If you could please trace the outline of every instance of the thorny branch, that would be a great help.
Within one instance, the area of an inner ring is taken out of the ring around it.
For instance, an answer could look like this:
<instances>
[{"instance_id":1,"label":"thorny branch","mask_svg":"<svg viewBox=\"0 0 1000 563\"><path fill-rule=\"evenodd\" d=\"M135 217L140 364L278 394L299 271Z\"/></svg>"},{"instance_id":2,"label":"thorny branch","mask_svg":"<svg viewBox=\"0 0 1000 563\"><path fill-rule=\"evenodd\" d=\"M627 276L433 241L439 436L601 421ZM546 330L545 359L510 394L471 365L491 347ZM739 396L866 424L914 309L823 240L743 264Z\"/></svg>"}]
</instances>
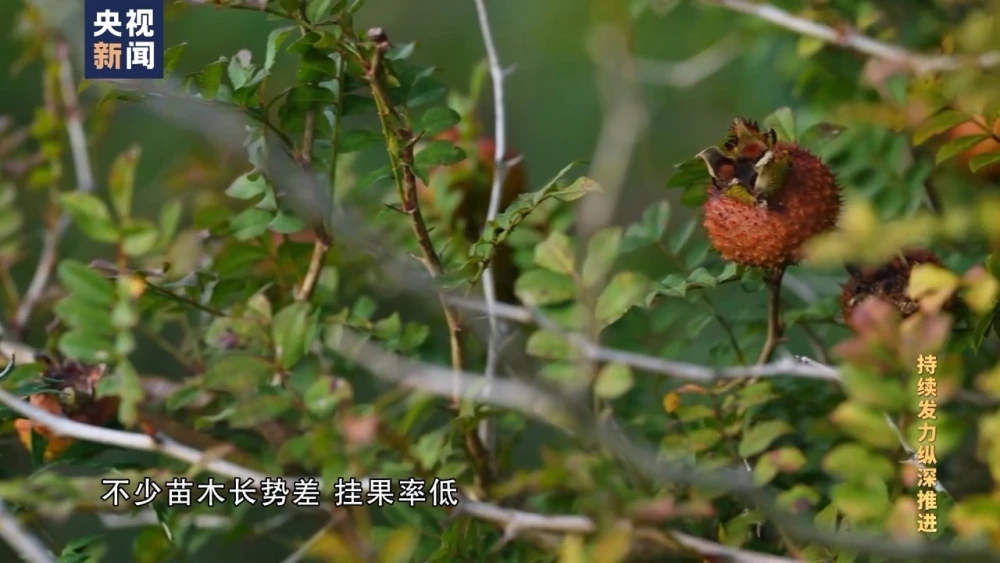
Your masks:
<instances>
[{"instance_id":1,"label":"thorny branch","mask_svg":"<svg viewBox=\"0 0 1000 563\"><path fill-rule=\"evenodd\" d=\"M749 0L701 0L704 4L717 6L758 18L799 34L815 38L827 43L847 48L869 56L897 63L917 73L958 70L964 68L991 68L1000 66L1000 51L992 51L977 55L935 55L915 53L897 45L882 42L862 34L846 26L833 27L797 16L771 4L753 2Z\"/></svg>"},{"instance_id":2,"label":"thorny branch","mask_svg":"<svg viewBox=\"0 0 1000 563\"><path fill-rule=\"evenodd\" d=\"M502 193L508 170L506 159L506 138L504 84L505 72L501 65L491 28L485 0L474 0L481 32L486 52L493 89L494 113L494 162L489 203L483 236L485 237L499 211ZM497 299L492 264L487 264L483 277L483 288L488 310L489 333L485 374L488 379L495 378L498 360L500 333L500 327L494 311ZM495 421L486 417L479 426L479 435L493 463L496 448Z\"/></svg>"},{"instance_id":3,"label":"thorny branch","mask_svg":"<svg viewBox=\"0 0 1000 563\"><path fill-rule=\"evenodd\" d=\"M58 78L65 115L67 133L77 180L77 191L90 194L94 189L94 176L88 153L88 148L74 79L68 44L60 39L55 48L55 56L59 65ZM16 311L12 327L18 332L23 331L35 306L46 288L57 261L58 246L60 238L69 224L69 216L61 214L56 223L46 230L38 263L23 299Z\"/></svg>"},{"instance_id":4,"label":"thorny branch","mask_svg":"<svg viewBox=\"0 0 1000 563\"><path fill-rule=\"evenodd\" d=\"M361 56L359 61L364 69L374 99L386 142L391 164L402 204L402 211L409 217L411 226L421 251L424 264L432 278L439 278L444 272L442 260L435 248L420 208L417 191L417 181L414 169L414 148L419 138L412 133L408 121L397 112L384 88L380 74L384 55L390 47L389 39L381 28L374 28L368 31L368 38L374 42L375 47L370 61ZM455 374L455 389L452 395L453 407L457 412L458 394L457 390L459 375L464 368L463 327L458 311L441 295L439 299L448 329L452 368ZM473 429L465 433L465 446L475 467L480 486L487 488L493 480L489 453L477 431Z\"/></svg>"}]
</instances>

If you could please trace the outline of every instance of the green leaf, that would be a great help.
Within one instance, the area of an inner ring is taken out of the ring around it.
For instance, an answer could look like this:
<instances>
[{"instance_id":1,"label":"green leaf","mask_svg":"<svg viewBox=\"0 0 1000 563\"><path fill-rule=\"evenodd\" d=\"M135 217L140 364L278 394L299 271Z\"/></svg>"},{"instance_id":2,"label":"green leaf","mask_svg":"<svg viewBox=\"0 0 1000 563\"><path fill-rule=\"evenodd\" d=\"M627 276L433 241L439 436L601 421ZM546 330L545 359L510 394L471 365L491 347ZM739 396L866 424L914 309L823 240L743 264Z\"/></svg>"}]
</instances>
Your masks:
<instances>
[{"instance_id":1,"label":"green leaf","mask_svg":"<svg viewBox=\"0 0 1000 563\"><path fill-rule=\"evenodd\" d=\"M473 244L469 251L470 258L462 267L476 269L468 281L473 284L478 281L486 267L496 253L497 247L508 240L515 228L522 224L538 207L548 200L573 201L591 192L600 190L599 185L589 178L581 177L568 186L562 187L561 182L573 167L579 164L574 162L564 168L541 189L534 192L522 194L491 222L480 240Z\"/></svg>"},{"instance_id":2,"label":"green leaf","mask_svg":"<svg viewBox=\"0 0 1000 563\"><path fill-rule=\"evenodd\" d=\"M865 521L883 516L889 507L888 491L885 484L880 482L866 484L850 483L840 483L831 488L831 500L840 512L853 521Z\"/></svg>"},{"instance_id":3,"label":"green leaf","mask_svg":"<svg viewBox=\"0 0 1000 563\"><path fill-rule=\"evenodd\" d=\"M617 226L603 229L595 234L588 243L587 253L582 268L582 275L583 283L589 287L596 285L606 277L611 270L617 257L622 238L622 230Z\"/></svg>"},{"instance_id":4,"label":"green leaf","mask_svg":"<svg viewBox=\"0 0 1000 563\"><path fill-rule=\"evenodd\" d=\"M303 55L299 67L297 78L298 82L315 84L337 77L337 64L327 53L316 49L309 49Z\"/></svg>"},{"instance_id":5,"label":"green leaf","mask_svg":"<svg viewBox=\"0 0 1000 563\"><path fill-rule=\"evenodd\" d=\"M118 414L118 418L125 427L134 426L138 421L138 406L144 398L145 394L141 379L138 373L129 361L125 360L118 363L112 375L101 380L98 387L98 396L117 396L120 400Z\"/></svg>"},{"instance_id":6,"label":"green leaf","mask_svg":"<svg viewBox=\"0 0 1000 563\"><path fill-rule=\"evenodd\" d=\"M595 318L606 325L611 324L619 319L632 307L642 302L650 284L648 278L638 272L622 272L615 275L598 298L595 309Z\"/></svg>"},{"instance_id":7,"label":"green leaf","mask_svg":"<svg viewBox=\"0 0 1000 563\"><path fill-rule=\"evenodd\" d=\"M390 532L383 540L379 542L379 552L378 563L406 563L413 560L413 556L420 544L421 535L415 528L409 527L407 528L398 528Z\"/></svg>"},{"instance_id":8,"label":"green leaf","mask_svg":"<svg viewBox=\"0 0 1000 563\"><path fill-rule=\"evenodd\" d=\"M333 0L309 0L306 6L306 17L308 21L313 22L321 21L329 12L331 4Z\"/></svg>"},{"instance_id":9,"label":"green leaf","mask_svg":"<svg viewBox=\"0 0 1000 563\"><path fill-rule=\"evenodd\" d=\"M183 210L181 203L176 198L168 201L161 207L159 221L160 243L165 246L174 241L174 236L177 232Z\"/></svg>"},{"instance_id":10,"label":"green leaf","mask_svg":"<svg viewBox=\"0 0 1000 563\"><path fill-rule=\"evenodd\" d=\"M72 218L81 231L92 239L102 242L117 242L119 234L110 212L105 203L93 195L81 192L70 192L62 194L60 201L61 206Z\"/></svg>"},{"instance_id":11,"label":"green leaf","mask_svg":"<svg viewBox=\"0 0 1000 563\"><path fill-rule=\"evenodd\" d=\"M556 332L544 329L540 329L531 334L526 343L526 350L528 354L534 357L552 360L565 360L573 358L575 354L575 350L571 344L564 336Z\"/></svg>"},{"instance_id":12,"label":"green leaf","mask_svg":"<svg viewBox=\"0 0 1000 563\"><path fill-rule=\"evenodd\" d=\"M443 97L447 92L447 87L428 73L422 73L410 86L406 102L406 106L410 108L418 107L421 105L433 102Z\"/></svg>"},{"instance_id":13,"label":"green leaf","mask_svg":"<svg viewBox=\"0 0 1000 563\"><path fill-rule=\"evenodd\" d=\"M351 389L343 382L329 375L325 375L318 378L311 384L302 397L306 407L311 414L317 417L326 417L330 415L336 410L337 406L349 398L349 394L344 392Z\"/></svg>"},{"instance_id":14,"label":"green leaf","mask_svg":"<svg viewBox=\"0 0 1000 563\"><path fill-rule=\"evenodd\" d=\"M150 221L143 219L139 219L130 222L122 228L122 248L126 255L131 256L142 256L154 249L159 238L159 232L157 226Z\"/></svg>"},{"instance_id":15,"label":"green leaf","mask_svg":"<svg viewBox=\"0 0 1000 563\"><path fill-rule=\"evenodd\" d=\"M415 131L422 132L427 136L434 136L447 130L459 123L461 119L458 113L448 107L442 106L434 106L425 111L417 121L414 127Z\"/></svg>"},{"instance_id":16,"label":"green leaf","mask_svg":"<svg viewBox=\"0 0 1000 563\"><path fill-rule=\"evenodd\" d=\"M289 33L297 28L294 26L288 26L272 30L268 37L266 49L264 66L263 68L264 72L269 73L274 64L279 49L286 39Z\"/></svg>"},{"instance_id":17,"label":"green leaf","mask_svg":"<svg viewBox=\"0 0 1000 563\"><path fill-rule=\"evenodd\" d=\"M629 391L634 385L634 377L630 367L624 364L616 363L610 363L603 367L599 373L596 380L594 391L597 396L607 399L615 399L620 397Z\"/></svg>"},{"instance_id":18,"label":"green leaf","mask_svg":"<svg viewBox=\"0 0 1000 563\"><path fill-rule=\"evenodd\" d=\"M109 189L111 202L120 218L128 218L131 211L136 170L141 153L139 145L132 145L120 154L111 165L109 180Z\"/></svg>"},{"instance_id":19,"label":"green leaf","mask_svg":"<svg viewBox=\"0 0 1000 563\"><path fill-rule=\"evenodd\" d=\"M640 222L629 226L625 233L621 248L621 252L628 252L658 242L663 236L668 225L671 209L669 201L663 200L656 205L646 209Z\"/></svg>"},{"instance_id":20,"label":"green leaf","mask_svg":"<svg viewBox=\"0 0 1000 563\"><path fill-rule=\"evenodd\" d=\"M287 103L296 108L300 106L311 106L315 104L326 105L331 105L337 102L335 93L328 88L322 86L312 85L301 85L290 90L286 97ZM348 100L351 96L345 96L345 106Z\"/></svg>"},{"instance_id":21,"label":"green leaf","mask_svg":"<svg viewBox=\"0 0 1000 563\"><path fill-rule=\"evenodd\" d=\"M250 63L250 52L245 50L239 52L230 59L227 69L227 73L234 91L237 91L256 84L260 80L254 78L257 66Z\"/></svg>"},{"instance_id":22,"label":"green leaf","mask_svg":"<svg viewBox=\"0 0 1000 563\"><path fill-rule=\"evenodd\" d=\"M706 268L699 267L690 273L687 279L688 284L700 287L707 287L709 288L716 287L718 281Z\"/></svg>"},{"instance_id":23,"label":"green leaf","mask_svg":"<svg viewBox=\"0 0 1000 563\"><path fill-rule=\"evenodd\" d=\"M864 405L853 401L842 403L831 415L831 419L848 433L858 439L874 446L882 448L893 448L898 446L898 439L893 430L889 427L883 414Z\"/></svg>"},{"instance_id":24,"label":"green leaf","mask_svg":"<svg viewBox=\"0 0 1000 563\"><path fill-rule=\"evenodd\" d=\"M233 236L238 240L249 240L265 233L274 217L274 213L258 208L250 208L245 210L230 220L230 226Z\"/></svg>"},{"instance_id":25,"label":"green leaf","mask_svg":"<svg viewBox=\"0 0 1000 563\"><path fill-rule=\"evenodd\" d=\"M65 333L60 336L58 344L59 351L68 357L90 363L102 363L107 362L112 359L111 348L111 343L105 338L96 333L85 328L76 328Z\"/></svg>"},{"instance_id":26,"label":"green leaf","mask_svg":"<svg viewBox=\"0 0 1000 563\"><path fill-rule=\"evenodd\" d=\"M342 133L338 145L339 154L347 154L364 150L368 148L380 145L383 141L382 135L374 131L366 129L356 129Z\"/></svg>"},{"instance_id":27,"label":"green leaf","mask_svg":"<svg viewBox=\"0 0 1000 563\"><path fill-rule=\"evenodd\" d=\"M184 42L165 49L163 54L164 66L164 77L172 75L174 70L179 62L188 43Z\"/></svg>"},{"instance_id":28,"label":"green leaf","mask_svg":"<svg viewBox=\"0 0 1000 563\"><path fill-rule=\"evenodd\" d=\"M690 186L695 186L703 190L711 184L711 179L704 161L698 157L693 157L676 165L676 171L668 180L666 184L666 188L686 188Z\"/></svg>"},{"instance_id":29,"label":"green leaf","mask_svg":"<svg viewBox=\"0 0 1000 563\"><path fill-rule=\"evenodd\" d=\"M763 125L774 130L779 140L786 142L793 143L797 142L797 128L794 114L789 107L781 107L763 120Z\"/></svg>"},{"instance_id":30,"label":"green leaf","mask_svg":"<svg viewBox=\"0 0 1000 563\"><path fill-rule=\"evenodd\" d=\"M62 285L74 296L88 303L99 306L109 307L115 301L115 289L111 282L94 270L79 262L72 260L63 260L57 268L57 276Z\"/></svg>"},{"instance_id":31,"label":"green leaf","mask_svg":"<svg viewBox=\"0 0 1000 563\"><path fill-rule=\"evenodd\" d=\"M198 73L195 80L199 94L206 100L215 100L220 88L225 70L228 63L228 59L222 56L220 59L206 66L202 71Z\"/></svg>"},{"instance_id":32,"label":"green leaf","mask_svg":"<svg viewBox=\"0 0 1000 563\"><path fill-rule=\"evenodd\" d=\"M874 479L884 481L891 479L895 473L895 469L892 463L861 445L856 443L846 443L838 446L829 452L823 459L822 463L823 469L833 476L848 482L864 483Z\"/></svg>"},{"instance_id":33,"label":"green leaf","mask_svg":"<svg viewBox=\"0 0 1000 563\"><path fill-rule=\"evenodd\" d=\"M233 198L243 200L250 200L268 192L269 186L266 177L261 173L253 171L241 175L235 179L225 191L226 195Z\"/></svg>"},{"instance_id":34,"label":"green leaf","mask_svg":"<svg viewBox=\"0 0 1000 563\"><path fill-rule=\"evenodd\" d=\"M97 535L93 536L86 536L72 540L66 543L59 556L59 563L100 563L104 558L108 550L103 535Z\"/></svg>"},{"instance_id":35,"label":"green leaf","mask_svg":"<svg viewBox=\"0 0 1000 563\"><path fill-rule=\"evenodd\" d=\"M759 454L765 450L778 438L793 431L790 425L781 420L773 420L760 423L752 427L744 433L739 445L738 450L739 455L744 458L750 457Z\"/></svg>"},{"instance_id":36,"label":"green leaf","mask_svg":"<svg viewBox=\"0 0 1000 563\"><path fill-rule=\"evenodd\" d=\"M372 98L351 94L343 96L342 107L342 116L362 115L376 111L376 104Z\"/></svg>"},{"instance_id":37,"label":"green leaf","mask_svg":"<svg viewBox=\"0 0 1000 563\"><path fill-rule=\"evenodd\" d=\"M210 364L202 378L203 383L206 389L226 392L241 396L256 392L258 388L269 383L271 378L275 372L274 366L263 358L243 353L234 353L222 356Z\"/></svg>"},{"instance_id":38,"label":"green leaf","mask_svg":"<svg viewBox=\"0 0 1000 563\"><path fill-rule=\"evenodd\" d=\"M387 60L404 60L410 57L415 50L416 46L415 42L406 43L393 45L385 55Z\"/></svg>"},{"instance_id":39,"label":"green leaf","mask_svg":"<svg viewBox=\"0 0 1000 563\"><path fill-rule=\"evenodd\" d=\"M296 233L305 229L306 225L304 221L298 217L292 214L283 211L279 211L268 225L268 227L271 231L284 234Z\"/></svg>"},{"instance_id":40,"label":"green leaf","mask_svg":"<svg viewBox=\"0 0 1000 563\"><path fill-rule=\"evenodd\" d=\"M292 399L286 394L264 394L250 397L236 404L234 408L227 414L226 418L231 426L235 428L253 428L258 427L262 424L276 419L292 407Z\"/></svg>"},{"instance_id":41,"label":"green leaf","mask_svg":"<svg viewBox=\"0 0 1000 563\"><path fill-rule=\"evenodd\" d=\"M721 440L722 436L718 429L710 427L702 427L688 433L688 439L690 447L695 453L706 451L716 445Z\"/></svg>"},{"instance_id":42,"label":"green leaf","mask_svg":"<svg viewBox=\"0 0 1000 563\"><path fill-rule=\"evenodd\" d=\"M466 152L449 141L443 140L436 140L430 142L414 156L414 164L419 167L425 168L444 165L452 165L462 161L466 158Z\"/></svg>"},{"instance_id":43,"label":"green leaf","mask_svg":"<svg viewBox=\"0 0 1000 563\"><path fill-rule=\"evenodd\" d=\"M58 301L53 309L56 314L65 325L71 328L83 328L103 337L110 337L115 332L110 319L108 310L104 307L96 305L85 300L76 295L69 295Z\"/></svg>"},{"instance_id":44,"label":"green leaf","mask_svg":"<svg viewBox=\"0 0 1000 563\"><path fill-rule=\"evenodd\" d=\"M308 348L310 335L313 331L313 323L310 319L310 304L305 302L297 302L286 307L277 313L274 318L272 328L272 339L275 344L275 356L281 366L289 370L304 357Z\"/></svg>"},{"instance_id":45,"label":"green leaf","mask_svg":"<svg viewBox=\"0 0 1000 563\"><path fill-rule=\"evenodd\" d=\"M535 248L534 261L539 266L560 274L571 275L575 272L575 257L571 242L567 235L560 232L552 232L547 239Z\"/></svg>"},{"instance_id":46,"label":"green leaf","mask_svg":"<svg viewBox=\"0 0 1000 563\"><path fill-rule=\"evenodd\" d=\"M912 141L914 146L919 146L929 139L954 127L971 119L967 114L948 109L938 113L921 123L914 131L912 135Z\"/></svg>"},{"instance_id":47,"label":"green leaf","mask_svg":"<svg viewBox=\"0 0 1000 563\"><path fill-rule=\"evenodd\" d=\"M976 173L986 167L994 164L1000 161L1000 151L996 152L993 152L976 155L970 159L969 165L971 172Z\"/></svg>"},{"instance_id":48,"label":"green leaf","mask_svg":"<svg viewBox=\"0 0 1000 563\"><path fill-rule=\"evenodd\" d=\"M839 136L846 128L843 126L831 123L817 123L804 131L800 137L800 145L817 152L823 148L826 144Z\"/></svg>"},{"instance_id":49,"label":"green leaf","mask_svg":"<svg viewBox=\"0 0 1000 563\"><path fill-rule=\"evenodd\" d=\"M939 164L959 154L964 152L983 141L989 138L986 134L980 134L976 135L969 135L956 138L946 143L936 152L935 163Z\"/></svg>"},{"instance_id":50,"label":"green leaf","mask_svg":"<svg viewBox=\"0 0 1000 563\"><path fill-rule=\"evenodd\" d=\"M555 304L572 300L576 294L576 287L572 279L564 275L544 269L535 269L522 274L515 283L515 293L526 306L538 306Z\"/></svg>"}]
</instances>

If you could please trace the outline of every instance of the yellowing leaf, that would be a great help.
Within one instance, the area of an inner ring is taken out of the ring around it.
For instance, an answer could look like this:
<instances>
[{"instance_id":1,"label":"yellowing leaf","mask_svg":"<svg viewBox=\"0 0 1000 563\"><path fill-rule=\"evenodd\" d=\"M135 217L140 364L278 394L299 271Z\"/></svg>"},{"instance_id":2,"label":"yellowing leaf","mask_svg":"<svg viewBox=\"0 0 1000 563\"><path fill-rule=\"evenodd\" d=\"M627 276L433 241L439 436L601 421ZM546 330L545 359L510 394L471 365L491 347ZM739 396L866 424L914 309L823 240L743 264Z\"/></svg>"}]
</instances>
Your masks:
<instances>
[{"instance_id":1,"label":"yellowing leaf","mask_svg":"<svg viewBox=\"0 0 1000 563\"><path fill-rule=\"evenodd\" d=\"M350 547L348 543L338 534L328 531L312 543L305 553L312 558L323 561L342 561L345 563L359 563L363 560L357 556Z\"/></svg>"},{"instance_id":2,"label":"yellowing leaf","mask_svg":"<svg viewBox=\"0 0 1000 563\"><path fill-rule=\"evenodd\" d=\"M960 284L960 280L957 275L950 271L932 264L922 264L914 267L911 271L907 292L910 297L920 302L923 309L932 312L940 311L943 305L948 301L958 288Z\"/></svg>"},{"instance_id":3,"label":"yellowing leaf","mask_svg":"<svg viewBox=\"0 0 1000 563\"><path fill-rule=\"evenodd\" d=\"M662 404L665 412L672 414L677 411L681 403L680 395L676 392L672 392L664 395Z\"/></svg>"},{"instance_id":4,"label":"yellowing leaf","mask_svg":"<svg viewBox=\"0 0 1000 563\"><path fill-rule=\"evenodd\" d=\"M379 551L379 563L405 563L411 560L413 554L419 543L419 534L414 530L410 528L396 529L387 536L381 543L381 547Z\"/></svg>"},{"instance_id":5,"label":"yellowing leaf","mask_svg":"<svg viewBox=\"0 0 1000 563\"><path fill-rule=\"evenodd\" d=\"M978 314L984 314L992 310L996 304L1000 290L1000 284L995 277L980 267L967 273L964 280L965 284L964 299L971 309Z\"/></svg>"},{"instance_id":6,"label":"yellowing leaf","mask_svg":"<svg viewBox=\"0 0 1000 563\"><path fill-rule=\"evenodd\" d=\"M614 399L620 397L629 391L634 386L634 377L630 368L624 364L612 363L605 366L598 375L596 382L594 391L597 396L608 399Z\"/></svg>"},{"instance_id":7,"label":"yellowing leaf","mask_svg":"<svg viewBox=\"0 0 1000 563\"><path fill-rule=\"evenodd\" d=\"M970 120L970 116L960 112L952 110L946 110L936 114L923 122L915 130L912 137L913 145L918 146L922 144L932 137L944 132L962 123Z\"/></svg>"},{"instance_id":8,"label":"yellowing leaf","mask_svg":"<svg viewBox=\"0 0 1000 563\"><path fill-rule=\"evenodd\" d=\"M749 429L744 435L739 445L739 455L745 458L756 455L769 447L772 442L781 436L791 432L792 430L791 426L783 421L775 420L760 423Z\"/></svg>"},{"instance_id":9,"label":"yellowing leaf","mask_svg":"<svg viewBox=\"0 0 1000 563\"><path fill-rule=\"evenodd\" d=\"M857 439L882 448L890 448L898 446L898 441L894 431L887 425L884 415L863 405L853 402L847 402L841 404L830 416L831 420Z\"/></svg>"},{"instance_id":10,"label":"yellowing leaf","mask_svg":"<svg viewBox=\"0 0 1000 563\"><path fill-rule=\"evenodd\" d=\"M558 563L586 563L587 559L585 558L583 539L577 535L567 535L564 539L560 549Z\"/></svg>"},{"instance_id":11,"label":"yellowing leaf","mask_svg":"<svg viewBox=\"0 0 1000 563\"><path fill-rule=\"evenodd\" d=\"M572 244L568 236L560 232L553 232L547 239L535 248L534 260L537 265L557 273L569 275L575 271L575 258Z\"/></svg>"},{"instance_id":12,"label":"yellowing leaf","mask_svg":"<svg viewBox=\"0 0 1000 563\"><path fill-rule=\"evenodd\" d=\"M627 525L618 525L602 535L596 542L593 548L592 555L592 559L598 562L617 563L625 559L629 551L631 540L631 531Z\"/></svg>"},{"instance_id":13,"label":"yellowing leaf","mask_svg":"<svg viewBox=\"0 0 1000 563\"><path fill-rule=\"evenodd\" d=\"M860 199L850 199L845 205L841 220L841 228L852 240L865 240L875 233L878 227L878 218L872 206L865 201Z\"/></svg>"},{"instance_id":14,"label":"yellowing leaf","mask_svg":"<svg viewBox=\"0 0 1000 563\"><path fill-rule=\"evenodd\" d=\"M630 309L642 301L650 285L649 280L642 274L635 272L621 272L613 277L598 299L595 309L595 315L597 320L607 325L616 321L620 318Z\"/></svg>"}]
</instances>

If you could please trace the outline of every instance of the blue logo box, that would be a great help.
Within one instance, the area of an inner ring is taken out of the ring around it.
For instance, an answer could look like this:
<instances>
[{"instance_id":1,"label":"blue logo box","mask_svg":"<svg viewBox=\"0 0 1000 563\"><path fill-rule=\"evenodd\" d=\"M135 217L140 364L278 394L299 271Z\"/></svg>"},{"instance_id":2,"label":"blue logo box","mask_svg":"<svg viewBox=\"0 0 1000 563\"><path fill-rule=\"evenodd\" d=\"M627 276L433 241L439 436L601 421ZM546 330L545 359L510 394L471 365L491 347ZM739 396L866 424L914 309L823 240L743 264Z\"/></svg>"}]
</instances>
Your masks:
<instances>
[{"instance_id":1,"label":"blue logo box","mask_svg":"<svg viewBox=\"0 0 1000 563\"><path fill-rule=\"evenodd\" d=\"M158 79L164 77L164 7L163 0L85 0L84 19L84 77L88 79Z\"/></svg>"}]
</instances>

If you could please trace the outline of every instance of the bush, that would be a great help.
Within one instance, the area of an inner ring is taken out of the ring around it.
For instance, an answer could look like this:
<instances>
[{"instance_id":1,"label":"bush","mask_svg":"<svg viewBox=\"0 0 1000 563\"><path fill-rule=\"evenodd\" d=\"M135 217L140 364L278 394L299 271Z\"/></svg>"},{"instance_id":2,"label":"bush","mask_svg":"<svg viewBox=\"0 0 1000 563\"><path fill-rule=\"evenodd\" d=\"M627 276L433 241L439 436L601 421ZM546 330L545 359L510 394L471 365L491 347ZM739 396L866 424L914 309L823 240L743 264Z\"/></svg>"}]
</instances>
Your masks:
<instances>
[{"instance_id":1,"label":"bush","mask_svg":"<svg viewBox=\"0 0 1000 563\"><path fill-rule=\"evenodd\" d=\"M987 3L935 1L898 9L869 2L823 2L806 11L735 0L708 1L694 13L671 2L623 2L590 39L607 108L593 163L569 163L548 181L527 176L527 161L483 121L503 106L481 104L483 90L503 85L503 53L473 70L467 87L451 88L388 30L360 28L365 1L180 1L167 15L220 8L278 22L261 49L244 49L192 70L185 42L167 46L165 79L124 83L77 80L56 7L27 2L17 20L23 67L42 71L43 97L30 123L4 122L0 140L0 284L6 317L0 422L20 443L6 449L0 492L0 536L27 561L191 561L234 556L232 539L250 545L242 556L340 561L773 561L1000 560L1000 360L997 165L1000 160L997 15ZM736 56L752 76L725 94L738 103L756 81L794 88L793 102L756 122L739 119L713 149L678 161L662 192L630 225L610 226L634 150L650 122L640 86L648 81L690 87ZM148 157L141 142L111 156L101 140L116 112L147 110L207 139L196 160L182 160L156 214L147 214L138 171ZM667 68L634 55L622 29L702 16L723 18L732 35L690 61ZM47 523L95 512L103 528L131 527L132 535L93 533L94 518L71 520L52 538Z\"/></svg>"}]
</instances>

